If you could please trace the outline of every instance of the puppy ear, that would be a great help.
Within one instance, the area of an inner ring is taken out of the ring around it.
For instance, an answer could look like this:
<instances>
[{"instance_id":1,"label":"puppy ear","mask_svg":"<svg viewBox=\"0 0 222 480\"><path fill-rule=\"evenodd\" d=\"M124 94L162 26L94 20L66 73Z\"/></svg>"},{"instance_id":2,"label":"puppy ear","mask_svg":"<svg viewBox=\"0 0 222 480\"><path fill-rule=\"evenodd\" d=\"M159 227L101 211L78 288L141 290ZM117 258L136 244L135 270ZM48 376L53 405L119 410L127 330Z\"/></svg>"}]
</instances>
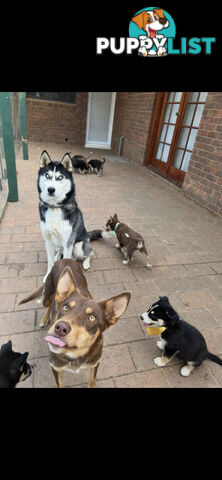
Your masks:
<instances>
[{"instance_id":1,"label":"puppy ear","mask_svg":"<svg viewBox=\"0 0 222 480\"><path fill-rule=\"evenodd\" d=\"M72 163L71 158L69 154L70 153L66 153L63 157L60 163L70 172L72 172Z\"/></svg>"},{"instance_id":2,"label":"puppy ear","mask_svg":"<svg viewBox=\"0 0 222 480\"><path fill-rule=\"evenodd\" d=\"M160 295L159 299L165 302L169 302L169 298L166 296L161 297Z\"/></svg>"},{"instance_id":3,"label":"puppy ear","mask_svg":"<svg viewBox=\"0 0 222 480\"><path fill-rule=\"evenodd\" d=\"M52 162L52 161L47 151L45 150L44 150L41 155L40 158L40 168L44 168L47 165Z\"/></svg>"},{"instance_id":4,"label":"puppy ear","mask_svg":"<svg viewBox=\"0 0 222 480\"><path fill-rule=\"evenodd\" d=\"M7 343L2 345L1 347L1 351L2 353L6 353L12 350L12 342L10 339Z\"/></svg>"},{"instance_id":5,"label":"puppy ear","mask_svg":"<svg viewBox=\"0 0 222 480\"><path fill-rule=\"evenodd\" d=\"M145 26L147 22L148 14L146 11L144 11L134 17L132 19L133 22L136 23L139 28L145 30Z\"/></svg>"},{"instance_id":6,"label":"puppy ear","mask_svg":"<svg viewBox=\"0 0 222 480\"><path fill-rule=\"evenodd\" d=\"M125 311L127 307L131 297L131 292L126 291L118 295L101 302L99 302L100 306L104 309L106 324L106 328L108 328L112 325L115 324Z\"/></svg>"},{"instance_id":7,"label":"puppy ear","mask_svg":"<svg viewBox=\"0 0 222 480\"><path fill-rule=\"evenodd\" d=\"M25 353L20 355L19 357L15 359L12 366L16 369L20 368L25 362L29 354L29 352L25 352Z\"/></svg>"},{"instance_id":8,"label":"puppy ear","mask_svg":"<svg viewBox=\"0 0 222 480\"><path fill-rule=\"evenodd\" d=\"M76 291L76 287L75 283L71 269L67 266L63 271L60 276L57 285L56 293L55 298L56 302L60 304L62 302L66 300L70 295Z\"/></svg>"},{"instance_id":9,"label":"puppy ear","mask_svg":"<svg viewBox=\"0 0 222 480\"><path fill-rule=\"evenodd\" d=\"M157 9L157 8L153 10L154 15L156 13L159 17L160 18L165 18L164 12L163 9Z\"/></svg>"}]
</instances>

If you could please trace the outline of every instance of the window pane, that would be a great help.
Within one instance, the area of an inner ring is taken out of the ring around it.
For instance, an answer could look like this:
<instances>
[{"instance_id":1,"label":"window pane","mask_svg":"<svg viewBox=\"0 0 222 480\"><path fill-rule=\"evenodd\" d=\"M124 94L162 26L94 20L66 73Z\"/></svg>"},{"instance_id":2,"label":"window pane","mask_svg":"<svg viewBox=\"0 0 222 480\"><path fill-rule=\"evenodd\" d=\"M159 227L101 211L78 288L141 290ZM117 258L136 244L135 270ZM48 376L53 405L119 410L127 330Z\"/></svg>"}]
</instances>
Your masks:
<instances>
[{"instance_id":1,"label":"window pane","mask_svg":"<svg viewBox=\"0 0 222 480\"><path fill-rule=\"evenodd\" d=\"M181 101L182 93L183 92L176 92L175 99L174 101L180 102Z\"/></svg>"},{"instance_id":2,"label":"window pane","mask_svg":"<svg viewBox=\"0 0 222 480\"><path fill-rule=\"evenodd\" d=\"M162 160L165 164L166 162L167 164L168 158L170 147L169 145L165 145L164 148L162 158Z\"/></svg>"},{"instance_id":3,"label":"window pane","mask_svg":"<svg viewBox=\"0 0 222 480\"><path fill-rule=\"evenodd\" d=\"M200 92L190 92L190 93L189 97L188 102L197 102L198 97L199 93Z\"/></svg>"},{"instance_id":4,"label":"window pane","mask_svg":"<svg viewBox=\"0 0 222 480\"><path fill-rule=\"evenodd\" d=\"M187 150L191 150L192 151L195 141L198 131L198 129L191 129L191 131L187 147Z\"/></svg>"},{"instance_id":5,"label":"window pane","mask_svg":"<svg viewBox=\"0 0 222 480\"><path fill-rule=\"evenodd\" d=\"M172 105L171 104L167 104L166 107L165 111L164 120L162 121L167 122L168 122L171 108Z\"/></svg>"},{"instance_id":6,"label":"window pane","mask_svg":"<svg viewBox=\"0 0 222 480\"><path fill-rule=\"evenodd\" d=\"M180 147L185 148L188 137L190 130L189 128L182 127L178 143L178 145L176 146Z\"/></svg>"},{"instance_id":7,"label":"window pane","mask_svg":"<svg viewBox=\"0 0 222 480\"><path fill-rule=\"evenodd\" d=\"M174 129L175 131L175 126L173 125L169 125L168 128L167 134L165 142L171 144L171 142L173 137Z\"/></svg>"},{"instance_id":8,"label":"window pane","mask_svg":"<svg viewBox=\"0 0 222 480\"><path fill-rule=\"evenodd\" d=\"M205 106L204 104L199 104L197 107L197 111L196 111L194 120L193 125L193 126L198 127L199 127L199 126L201 119L202 114Z\"/></svg>"},{"instance_id":9,"label":"window pane","mask_svg":"<svg viewBox=\"0 0 222 480\"><path fill-rule=\"evenodd\" d=\"M207 98L208 94L208 92L201 92L200 98L199 101L201 102L205 102Z\"/></svg>"},{"instance_id":10,"label":"window pane","mask_svg":"<svg viewBox=\"0 0 222 480\"><path fill-rule=\"evenodd\" d=\"M186 108L185 117L184 115L183 125L191 126L193 117L194 111L196 107L196 105L190 104L188 104Z\"/></svg>"},{"instance_id":11,"label":"window pane","mask_svg":"<svg viewBox=\"0 0 222 480\"><path fill-rule=\"evenodd\" d=\"M175 92L170 92L168 98L169 99L166 101L171 102L173 101Z\"/></svg>"},{"instance_id":12,"label":"window pane","mask_svg":"<svg viewBox=\"0 0 222 480\"><path fill-rule=\"evenodd\" d=\"M167 126L165 123L162 127L161 133L160 136L160 140L164 141L165 137L166 130Z\"/></svg>"},{"instance_id":13,"label":"window pane","mask_svg":"<svg viewBox=\"0 0 222 480\"><path fill-rule=\"evenodd\" d=\"M162 143L159 143L156 155L156 157L159 161L161 158L161 156L163 145Z\"/></svg>"},{"instance_id":14,"label":"window pane","mask_svg":"<svg viewBox=\"0 0 222 480\"><path fill-rule=\"evenodd\" d=\"M176 113L178 113L180 105L178 104L173 104L172 113L171 111L170 119L170 123L171 123L175 124L177 120L178 117L177 117Z\"/></svg>"},{"instance_id":15,"label":"window pane","mask_svg":"<svg viewBox=\"0 0 222 480\"><path fill-rule=\"evenodd\" d=\"M184 152L185 151L181 150L177 149L174 157L173 166L176 168L180 169L180 164L181 166L182 159Z\"/></svg>"},{"instance_id":16,"label":"window pane","mask_svg":"<svg viewBox=\"0 0 222 480\"><path fill-rule=\"evenodd\" d=\"M184 156L183 163L181 169L183 171L187 172L188 167L191 155L191 152L186 152Z\"/></svg>"}]
</instances>

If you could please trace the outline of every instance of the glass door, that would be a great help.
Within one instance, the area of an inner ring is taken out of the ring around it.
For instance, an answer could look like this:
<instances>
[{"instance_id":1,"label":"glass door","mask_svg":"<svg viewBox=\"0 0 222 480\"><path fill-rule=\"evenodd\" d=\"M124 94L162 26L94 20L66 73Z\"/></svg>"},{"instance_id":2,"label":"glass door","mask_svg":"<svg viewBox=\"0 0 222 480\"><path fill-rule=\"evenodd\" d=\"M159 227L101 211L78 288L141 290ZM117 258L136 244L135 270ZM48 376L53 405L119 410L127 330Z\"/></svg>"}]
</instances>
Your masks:
<instances>
[{"instance_id":1,"label":"glass door","mask_svg":"<svg viewBox=\"0 0 222 480\"><path fill-rule=\"evenodd\" d=\"M164 175L173 179L179 186L183 183L188 166L204 108L205 103L207 96L207 92L168 92L158 94L151 133L151 137L147 155L147 163Z\"/></svg>"}]
</instances>

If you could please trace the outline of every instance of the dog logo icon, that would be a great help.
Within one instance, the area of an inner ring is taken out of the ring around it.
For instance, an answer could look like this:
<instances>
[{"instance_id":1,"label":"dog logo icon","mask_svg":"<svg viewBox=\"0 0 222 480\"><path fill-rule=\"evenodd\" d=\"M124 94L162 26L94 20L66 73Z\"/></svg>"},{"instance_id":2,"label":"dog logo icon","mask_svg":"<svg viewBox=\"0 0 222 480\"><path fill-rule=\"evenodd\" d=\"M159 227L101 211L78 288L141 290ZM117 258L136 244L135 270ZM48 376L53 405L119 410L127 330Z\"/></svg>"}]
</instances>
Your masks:
<instances>
[{"instance_id":1,"label":"dog logo icon","mask_svg":"<svg viewBox=\"0 0 222 480\"><path fill-rule=\"evenodd\" d=\"M176 29L175 24L171 16L167 12L159 8L149 7L136 13L130 22L129 31L130 37L138 38L140 42L140 47L138 50L138 54L145 57L149 56L156 57L165 56L168 54L167 47L167 37L175 37L176 33Z\"/></svg>"},{"instance_id":2,"label":"dog logo icon","mask_svg":"<svg viewBox=\"0 0 222 480\"><path fill-rule=\"evenodd\" d=\"M201 37L195 36L190 38L186 36L179 36L175 46L176 26L173 18L165 9L154 7L148 7L140 10L133 15L129 24L129 36L125 37L120 33L120 36L107 38L108 37L97 37L96 46L96 55L103 55L108 51L115 55L138 55L144 57L151 57L155 58L160 57L183 55L198 55L202 54L207 55L212 55L212 45L216 43L216 37L207 37L204 33Z\"/></svg>"}]
</instances>

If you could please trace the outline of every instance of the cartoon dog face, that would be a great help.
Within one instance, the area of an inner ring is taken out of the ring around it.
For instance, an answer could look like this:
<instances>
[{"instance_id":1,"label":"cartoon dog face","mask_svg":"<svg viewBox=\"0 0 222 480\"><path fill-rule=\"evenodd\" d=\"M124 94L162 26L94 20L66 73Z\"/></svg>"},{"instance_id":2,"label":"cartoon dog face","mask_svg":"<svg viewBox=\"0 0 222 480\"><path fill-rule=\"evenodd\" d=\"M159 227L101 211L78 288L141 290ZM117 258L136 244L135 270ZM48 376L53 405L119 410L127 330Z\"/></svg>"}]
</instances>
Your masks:
<instances>
[{"instance_id":1,"label":"cartoon dog face","mask_svg":"<svg viewBox=\"0 0 222 480\"><path fill-rule=\"evenodd\" d=\"M132 18L132 21L137 24L137 26L141 29L145 30L147 32L147 36L153 39L157 34L159 31L165 28L168 28L169 24L169 22L165 16L164 13L163 9L155 9L152 11L144 11Z\"/></svg>"}]
</instances>

